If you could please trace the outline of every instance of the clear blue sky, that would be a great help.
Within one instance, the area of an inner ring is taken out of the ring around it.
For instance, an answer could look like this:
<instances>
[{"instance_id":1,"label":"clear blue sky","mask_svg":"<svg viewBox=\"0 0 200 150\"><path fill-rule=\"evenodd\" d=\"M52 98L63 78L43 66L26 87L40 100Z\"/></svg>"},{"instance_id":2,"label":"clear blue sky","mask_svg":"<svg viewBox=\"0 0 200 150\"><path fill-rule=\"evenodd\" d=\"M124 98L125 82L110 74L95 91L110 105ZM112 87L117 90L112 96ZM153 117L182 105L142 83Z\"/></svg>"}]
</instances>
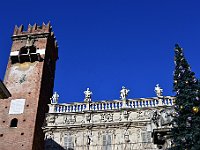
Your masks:
<instances>
[{"instance_id":1,"label":"clear blue sky","mask_svg":"<svg viewBox=\"0 0 200 150\"><path fill-rule=\"evenodd\" d=\"M126 86L130 91L129 98L148 97L155 96L154 87L158 82L164 90L164 95L173 95L172 88L174 64L174 44L178 42L184 49L185 55L192 69L198 78L200 75L199 61L200 55L200 2L197 0L188 1L188 0L129 0L90 0L92 1L84 0L43 0L39 1L31 0L21 0L15 1L11 0L1 1L0 10L0 78L3 79L11 46L11 36L15 25L25 24L25 26L36 23L39 24L50 21L58 41L59 47L59 59L57 62L55 84L55 89L60 95L60 102L83 101L84 97L83 91L89 86L93 93L93 100L114 99L118 99L120 90L122 85Z\"/></svg>"}]
</instances>

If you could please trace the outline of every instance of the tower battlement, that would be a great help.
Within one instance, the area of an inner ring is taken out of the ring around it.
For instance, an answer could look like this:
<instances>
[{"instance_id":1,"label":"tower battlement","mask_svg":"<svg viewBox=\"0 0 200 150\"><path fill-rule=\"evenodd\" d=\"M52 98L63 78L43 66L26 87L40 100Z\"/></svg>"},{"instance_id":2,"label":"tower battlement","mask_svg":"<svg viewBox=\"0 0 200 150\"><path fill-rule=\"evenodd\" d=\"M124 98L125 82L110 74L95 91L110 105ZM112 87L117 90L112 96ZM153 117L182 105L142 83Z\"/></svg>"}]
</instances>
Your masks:
<instances>
[{"instance_id":1,"label":"tower battlement","mask_svg":"<svg viewBox=\"0 0 200 150\"><path fill-rule=\"evenodd\" d=\"M10 54L12 61L14 58L14 62L20 62L20 57L23 52L22 53L22 49L25 49L27 51L26 49L32 49L30 48L34 49L33 52L35 55L38 54L42 55L49 51L52 59L56 60L57 58L58 60L58 46L56 38L53 31L52 32L52 27L49 21L49 23L46 24L44 23L40 26L36 24L32 25L29 24L27 28L27 30L25 30L23 25L20 25L18 28L17 24L14 29L13 36L12 35L13 44L11 48L11 56ZM29 55L30 54L26 52L26 53L28 57ZM44 43L48 43L47 45ZM51 43L50 45L48 44Z\"/></svg>"},{"instance_id":2,"label":"tower battlement","mask_svg":"<svg viewBox=\"0 0 200 150\"><path fill-rule=\"evenodd\" d=\"M51 30L52 28L49 21L46 25L44 22L41 26L39 26L35 23L33 26L29 24L27 29L25 32L24 27L24 25L20 25L19 28L16 24L15 26L13 34L13 36L19 36L31 34L40 34L47 33L51 33ZM52 33L53 35L53 32Z\"/></svg>"}]
</instances>

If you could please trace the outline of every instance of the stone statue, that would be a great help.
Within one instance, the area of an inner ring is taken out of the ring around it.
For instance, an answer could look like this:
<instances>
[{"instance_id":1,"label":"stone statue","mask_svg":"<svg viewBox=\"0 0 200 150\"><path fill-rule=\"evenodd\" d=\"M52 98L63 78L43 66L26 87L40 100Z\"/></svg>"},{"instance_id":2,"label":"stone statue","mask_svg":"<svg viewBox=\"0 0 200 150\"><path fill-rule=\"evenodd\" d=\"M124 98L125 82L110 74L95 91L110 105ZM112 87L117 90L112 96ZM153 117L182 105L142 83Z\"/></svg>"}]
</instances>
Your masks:
<instances>
[{"instance_id":1,"label":"stone statue","mask_svg":"<svg viewBox=\"0 0 200 150\"><path fill-rule=\"evenodd\" d=\"M163 89L160 88L159 84L157 84L154 91L155 91L155 92L157 96L158 97L162 96L163 92Z\"/></svg>"},{"instance_id":2,"label":"stone statue","mask_svg":"<svg viewBox=\"0 0 200 150\"><path fill-rule=\"evenodd\" d=\"M54 92L53 96L52 97L51 99L50 97L51 103L52 104L57 104L58 102L59 94L58 96L57 92Z\"/></svg>"},{"instance_id":3,"label":"stone statue","mask_svg":"<svg viewBox=\"0 0 200 150\"><path fill-rule=\"evenodd\" d=\"M152 119L153 123L157 126L155 127L158 127L160 126L159 122L160 118L160 115L157 110L154 112L153 113Z\"/></svg>"},{"instance_id":4,"label":"stone statue","mask_svg":"<svg viewBox=\"0 0 200 150\"><path fill-rule=\"evenodd\" d=\"M165 110L161 110L160 113L161 116L160 117L161 121L160 119L161 124L160 122L161 126L170 125L171 125L173 119L172 115L173 111L172 110L164 109Z\"/></svg>"},{"instance_id":5,"label":"stone statue","mask_svg":"<svg viewBox=\"0 0 200 150\"><path fill-rule=\"evenodd\" d=\"M32 37L29 35L27 36L26 47L30 47L33 46L34 42L34 40L30 38Z\"/></svg>"},{"instance_id":6,"label":"stone statue","mask_svg":"<svg viewBox=\"0 0 200 150\"><path fill-rule=\"evenodd\" d=\"M86 91L84 91L85 97L84 102L90 102L91 101L91 97L92 93L89 89L88 87Z\"/></svg>"},{"instance_id":7,"label":"stone statue","mask_svg":"<svg viewBox=\"0 0 200 150\"><path fill-rule=\"evenodd\" d=\"M153 113L152 119L153 123L157 126L155 127L160 127L168 125L168 126L171 125L173 119L172 114L173 111L172 110L162 109L164 110L157 111L157 110L154 112Z\"/></svg>"},{"instance_id":8,"label":"stone statue","mask_svg":"<svg viewBox=\"0 0 200 150\"><path fill-rule=\"evenodd\" d=\"M128 95L128 92L131 90L126 89L123 85L122 88L120 92L120 96L121 100L126 100L126 99Z\"/></svg>"}]
</instances>

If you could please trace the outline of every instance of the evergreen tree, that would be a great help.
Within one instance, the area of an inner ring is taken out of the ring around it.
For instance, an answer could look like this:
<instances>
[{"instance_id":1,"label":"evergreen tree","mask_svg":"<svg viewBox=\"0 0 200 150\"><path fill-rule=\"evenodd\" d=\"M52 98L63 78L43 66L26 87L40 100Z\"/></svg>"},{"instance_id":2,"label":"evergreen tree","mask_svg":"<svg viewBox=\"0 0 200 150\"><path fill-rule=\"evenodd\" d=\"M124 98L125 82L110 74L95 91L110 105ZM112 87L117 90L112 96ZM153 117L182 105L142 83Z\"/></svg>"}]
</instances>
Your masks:
<instances>
[{"instance_id":1,"label":"evergreen tree","mask_svg":"<svg viewBox=\"0 0 200 150\"><path fill-rule=\"evenodd\" d=\"M200 114L199 110L200 102L200 91L199 93L200 87L198 81L195 77L195 76L194 72L192 72L188 63L184 56L182 47L181 49L177 43L175 46L175 62L174 83L174 90L176 93L175 108L174 106L175 112L175 114L173 122L172 135L172 150L200 150Z\"/></svg>"}]
</instances>

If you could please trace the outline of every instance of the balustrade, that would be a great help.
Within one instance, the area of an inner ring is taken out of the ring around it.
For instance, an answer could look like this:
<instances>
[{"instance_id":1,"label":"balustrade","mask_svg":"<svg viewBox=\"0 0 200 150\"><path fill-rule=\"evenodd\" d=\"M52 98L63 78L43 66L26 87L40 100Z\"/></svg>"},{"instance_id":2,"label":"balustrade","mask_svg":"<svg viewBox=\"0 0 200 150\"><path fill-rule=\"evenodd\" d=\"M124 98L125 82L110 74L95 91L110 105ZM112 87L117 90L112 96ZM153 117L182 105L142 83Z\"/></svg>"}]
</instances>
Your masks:
<instances>
[{"instance_id":1,"label":"balustrade","mask_svg":"<svg viewBox=\"0 0 200 150\"><path fill-rule=\"evenodd\" d=\"M126 100L126 103L123 103L122 100L104 101L96 102L82 103L64 104L49 104L50 109L49 113L56 113L75 112L80 112L90 110L94 111L113 110L117 110L123 108L131 108L135 109L142 108L156 107L161 106L172 106L174 97L173 97L167 96L169 97L157 98L151 98L143 99L145 98L137 99L130 99ZM86 106L87 104L88 108ZM125 106L122 105L127 105Z\"/></svg>"}]
</instances>

